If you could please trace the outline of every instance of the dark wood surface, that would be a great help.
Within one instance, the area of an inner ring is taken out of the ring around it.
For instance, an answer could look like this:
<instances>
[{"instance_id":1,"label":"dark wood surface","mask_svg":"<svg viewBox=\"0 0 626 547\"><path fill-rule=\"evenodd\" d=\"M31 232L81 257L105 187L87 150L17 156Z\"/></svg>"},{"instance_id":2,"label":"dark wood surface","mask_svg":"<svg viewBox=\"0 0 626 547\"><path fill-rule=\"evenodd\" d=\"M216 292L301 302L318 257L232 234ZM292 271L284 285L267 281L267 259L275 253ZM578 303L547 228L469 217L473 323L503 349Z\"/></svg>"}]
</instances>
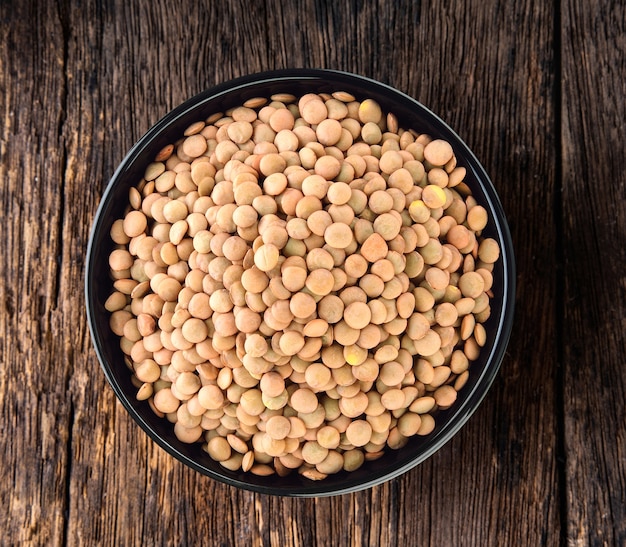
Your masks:
<instances>
[{"instance_id":1,"label":"dark wood surface","mask_svg":"<svg viewBox=\"0 0 626 547\"><path fill-rule=\"evenodd\" d=\"M4 476L0 484L0 543L16 545L564 545L626 545L626 296L626 168L626 13L623 2L470 0L466 1L207 1L0 1L0 244L0 456ZM114 397L101 372L89 338L82 294L85 254L91 222L108 179L133 143L168 110L205 88L243 74L284 67L338 68L381 80L420 100L453 126L480 158L499 192L510 223L518 266L515 328L499 376L479 410L457 436L423 464L399 478L364 492L324 499L283 499L241 491L201 476L170 457L145 436Z\"/></svg>"}]
</instances>

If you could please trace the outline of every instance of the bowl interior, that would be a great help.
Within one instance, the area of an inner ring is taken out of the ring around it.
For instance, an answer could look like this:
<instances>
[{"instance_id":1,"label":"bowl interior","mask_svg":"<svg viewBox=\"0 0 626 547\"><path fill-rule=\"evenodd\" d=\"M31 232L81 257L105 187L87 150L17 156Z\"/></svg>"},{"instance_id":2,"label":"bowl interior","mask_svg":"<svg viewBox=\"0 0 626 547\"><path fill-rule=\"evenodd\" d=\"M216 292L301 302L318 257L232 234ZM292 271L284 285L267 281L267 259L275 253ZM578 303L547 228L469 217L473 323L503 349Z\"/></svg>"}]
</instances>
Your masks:
<instances>
[{"instance_id":1,"label":"bowl interior","mask_svg":"<svg viewBox=\"0 0 626 547\"><path fill-rule=\"evenodd\" d=\"M173 456L199 472L232 485L264 493L293 496L318 496L339 494L367 488L400 475L429 457L454 435L470 417L489 389L499 368L511 332L514 298L514 261L511 239L500 202L493 186L478 160L455 132L433 113L415 100L383 84L359 76L335 71L294 69L248 76L220 85L198 95L172 111L151 128L133 147L115 172L105 191L94 221L87 254L86 281L86 303L89 324L95 349L106 377L118 398L141 428L158 444ZM191 123L238 105L253 97L268 97L275 93L335 92L340 90L350 92L359 100L373 97L386 112L394 112L403 128L411 128L451 142L459 163L467 168L466 181L477 201L488 210L489 222L483 234L498 240L502 254L494 269L492 314L487 323L488 340L477 361L471 363L469 380L450 409L438 412L435 431L427 437L414 437L400 450L388 450L381 459L365 463L357 472L333 474L323 481L313 482L294 473L285 478L256 476L249 473L227 471L202 451L199 444L188 445L177 440L169 422L154 415L147 403L138 401L117 338L109 329L109 314L103 306L112 289L108 271L108 256L113 248L109 233L113 221L121 217L128 200L128 192L141 178L146 166L164 146L177 140Z\"/></svg>"}]
</instances>

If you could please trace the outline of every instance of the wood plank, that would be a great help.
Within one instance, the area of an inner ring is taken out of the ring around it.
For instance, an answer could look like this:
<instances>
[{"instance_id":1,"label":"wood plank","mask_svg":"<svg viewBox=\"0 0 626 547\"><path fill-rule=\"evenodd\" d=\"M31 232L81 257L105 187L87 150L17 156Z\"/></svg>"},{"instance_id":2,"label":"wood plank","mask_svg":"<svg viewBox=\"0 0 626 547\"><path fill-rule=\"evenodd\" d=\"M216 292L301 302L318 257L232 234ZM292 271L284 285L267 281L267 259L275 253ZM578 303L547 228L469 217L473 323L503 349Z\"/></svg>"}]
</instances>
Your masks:
<instances>
[{"instance_id":1,"label":"wood plank","mask_svg":"<svg viewBox=\"0 0 626 547\"><path fill-rule=\"evenodd\" d=\"M23 544L43 544L47 540L58 544L63 541L65 528L66 485L69 469L68 431L72 420L72 405L66 395L72 366L67 358L73 347L55 334L62 319L63 298L59 291L64 283L59 261L67 248L62 240L64 194L58 182L63 178L64 160L60 130L64 113L63 40L59 15L54 4L38 7L36 3L24 2L14 6L3 2L0 7L0 20L13 23L3 28L0 44L0 107L3 121L0 130L0 204L1 210L0 239L3 243L2 272L0 280L0 363L0 398L1 420L0 457L6 485L0 489L0 525L8 541ZM74 322L82 322L81 311L77 308L73 316Z\"/></svg>"},{"instance_id":2,"label":"wood plank","mask_svg":"<svg viewBox=\"0 0 626 547\"><path fill-rule=\"evenodd\" d=\"M623 167L626 111L624 100L626 93L626 10L623 2L606 2L599 6L576 0L563 2L562 48L563 54L562 104L563 234L563 290L564 344L563 349L567 514L567 537L571 545L624 545L626 541L626 372L624 367L626 312L626 288L624 273L626 261L626 173Z\"/></svg>"}]
</instances>

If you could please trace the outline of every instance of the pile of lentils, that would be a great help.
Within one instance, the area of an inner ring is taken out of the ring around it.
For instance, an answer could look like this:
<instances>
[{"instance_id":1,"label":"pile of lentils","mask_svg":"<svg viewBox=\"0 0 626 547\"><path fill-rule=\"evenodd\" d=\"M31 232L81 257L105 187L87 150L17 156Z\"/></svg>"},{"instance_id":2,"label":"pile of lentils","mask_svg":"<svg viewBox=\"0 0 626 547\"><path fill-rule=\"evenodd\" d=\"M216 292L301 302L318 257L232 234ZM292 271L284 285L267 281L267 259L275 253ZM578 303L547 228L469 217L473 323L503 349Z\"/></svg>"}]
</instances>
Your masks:
<instances>
[{"instance_id":1,"label":"pile of lentils","mask_svg":"<svg viewBox=\"0 0 626 547\"><path fill-rule=\"evenodd\" d=\"M189 126L179 140L160 151L131 192L125 215L112 224L111 236L116 246L108 258L114 287L106 303L112 331L119 337L139 400L147 400L154 413L172 422L176 437L184 443L200 443L208 455L229 470L284 476L294 471L317 481L340 471L352 471L390 449L401 449L413 435L428 435L435 429L435 411L452 406L487 338L484 322L489 318L493 266L501 253L495 239L480 236L488 221L487 211L475 200L464 180L466 173L448 142L399 127L396 115L384 113L376 101L340 92L302 95L276 94L269 99L257 98Z\"/></svg>"}]
</instances>

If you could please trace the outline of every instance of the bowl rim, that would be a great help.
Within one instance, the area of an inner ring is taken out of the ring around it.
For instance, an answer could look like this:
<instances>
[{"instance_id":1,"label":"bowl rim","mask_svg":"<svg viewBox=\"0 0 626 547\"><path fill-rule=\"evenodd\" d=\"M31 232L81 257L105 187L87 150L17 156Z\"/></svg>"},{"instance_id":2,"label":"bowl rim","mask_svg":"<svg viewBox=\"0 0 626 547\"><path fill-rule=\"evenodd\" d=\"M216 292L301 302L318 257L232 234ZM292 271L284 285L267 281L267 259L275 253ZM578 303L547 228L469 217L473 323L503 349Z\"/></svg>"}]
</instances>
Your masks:
<instances>
[{"instance_id":1,"label":"bowl rim","mask_svg":"<svg viewBox=\"0 0 626 547\"><path fill-rule=\"evenodd\" d=\"M293 497L318 497L344 494L364 490L396 478L425 461L454 437L478 408L492 386L506 352L513 325L515 301L515 260L512 240L505 214L497 192L485 169L461 137L440 117L414 98L382 82L363 76L339 70L294 68L253 73L217 84L191 97L159 119L131 148L117 167L106 185L92 223L87 247L85 271L85 304L91 338L101 369L117 398L134 420L151 439L173 457L202 474L224 483L247 490L265 494ZM390 96L390 100L403 102L407 108L415 109L439 129L438 137L451 139L456 152L461 146L465 160L469 161L473 176L489 206L490 216L500 247L500 260L502 264L502 304L491 347L480 375L476 379L472 391L457 405L450 409L452 418L431 434L425 451L402 458L387 471L373 474L365 479L352 473L346 473L338 486L328 480L303 482L284 489L270 481L260 481L248 474L233 474L218 466L217 471L199 463L166 440L138 410L136 402L132 400L114 374L114 364L109 362L104 350L105 343L98 326L97 298L94 283L96 276L98 241L115 188L124 182L124 176L147 148L153 147L158 137L176 121L197 110L203 105L240 92L268 84L306 82L326 83L329 79L338 90L340 85L362 86L365 95L375 88L379 94Z\"/></svg>"}]
</instances>

